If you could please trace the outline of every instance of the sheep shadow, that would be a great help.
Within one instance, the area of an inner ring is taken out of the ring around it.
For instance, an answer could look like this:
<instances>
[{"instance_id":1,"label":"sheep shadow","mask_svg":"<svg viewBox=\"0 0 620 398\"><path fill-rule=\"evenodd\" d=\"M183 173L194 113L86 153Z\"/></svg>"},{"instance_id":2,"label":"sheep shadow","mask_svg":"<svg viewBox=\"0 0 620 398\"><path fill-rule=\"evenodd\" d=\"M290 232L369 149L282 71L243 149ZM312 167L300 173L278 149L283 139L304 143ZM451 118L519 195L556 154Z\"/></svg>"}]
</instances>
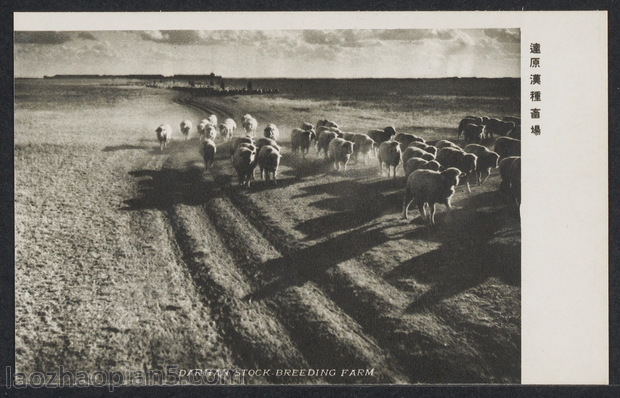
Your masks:
<instances>
[{"instance_id":1,"label":"sheep shadow","mask_svg":"<svg viewBox=\"0 0 620 398\"><path fill-rule=\"evenodd\" d=\"M147 149L152 149L152 147L150 146L141 145L137 146L138 145L134 145L122 144L124 145L111 146L107 146L105 147L100 151L105 152L110 152L126 150Z\"/></svg>"},{"instance_id":2,"label":"sheep shadow","mask_svg":"<svg viewBox=\"0 0 620 398\"><path fill-rule=\"evenodd\" d=\"M139 178L138 185L139 196L124 201L124 206L120 210L127 211L149 209L165 210L176 204L199 205L210 199L220 195L213 184L203 180L204 167L198 167L196 163L190 162L189 168L183 169L140 170L129 172L132 177Z\"/></svg>"},{"instance_id":3,"label":"sheep shadow","mask_svg":"<svg viewBox=\"0 0 620 398\"><path fill-rule=\"evenodd\" d=\"M321 285L328 269L340 263L360 255L378 245L385 243L389 239L378 226L373 228L359 228L311 246L292 251L279 258L268 261L258 266L267 280L271 280L245 298L251 300L261 300L269 298L286 289L293 286L300 286L311 280Z\"/></svg>"},{"instance_id":4,"label":"sheep shadow","mask_svg":"<svg viewBox=\"0 0 620 398\"><path fill-rule=\"evenodd\" d=\"M397 287L399 280L414 279L419 282L431 285L431 289L417 298L405 309L406 314L420 311L481 284L490 278L495 277L505 283L516 287L520 286L521 253L520 248L520 231L516 224L506 226L496 223L505 216L505 210L501 208L491 212L477 212L474 216L471 211L463 210L451 212L454 218L450 223L450 228L444 228L440 231L433 231L433 239L442 243L438 249L410 258L384 275L385 279ZM415 239L421 235L417 230L405 237Z\"/></svg>"},{"instance_id":5,"label":"sheep shadow","mask_svg":"<svg viewBox=\"0 0 620 398\"><path fill-rule=\"evenodd\" d=\"M291 198L294 199L298 198L329 195L330 197L317 200L308 205L331 213L296 224L295 229L301 232L305 235L304 241L318 239L340 231L344 231L359 227L385 215L399 212L402 204L402 194L399 190L401 181L385 180L369 183L356 180L343 180L322 184L299 188L304 192Z\"/></svg>"},{"instance_id":6,"label":"sheep shadow","mask_svg":"<svg viewBox=\"0 0 620 398\"><path fill-rule=\"evenodd\" d=\"M311 151L304 159L301 155L296 155L290 152L283 153L280 166L288 169L282 172L283 175L293 176L298 179L320 175L328 174L333 169L332 165L326 158L313 156L316 153Z\"/></svg>"},{"instance_id":7,"label":"sheep shadow","mask_svg":"<svg viewBox=\"0 0 620 398\"><path fill-rule=\"evenodd\" d=\"M256 170L255 180L251 181L250 188L244 188L238 184L238 180L236 176L230 175L229 174L228 178L230 189L235 190L239 193L243 192L250 193L257 193L261 192L268 191L285 188L299 182L297 178L292 177L284 178L278 178L276 184L272 181L268 181L260 179L260 174L259 170Z\"/></svg>"}]
</instances>

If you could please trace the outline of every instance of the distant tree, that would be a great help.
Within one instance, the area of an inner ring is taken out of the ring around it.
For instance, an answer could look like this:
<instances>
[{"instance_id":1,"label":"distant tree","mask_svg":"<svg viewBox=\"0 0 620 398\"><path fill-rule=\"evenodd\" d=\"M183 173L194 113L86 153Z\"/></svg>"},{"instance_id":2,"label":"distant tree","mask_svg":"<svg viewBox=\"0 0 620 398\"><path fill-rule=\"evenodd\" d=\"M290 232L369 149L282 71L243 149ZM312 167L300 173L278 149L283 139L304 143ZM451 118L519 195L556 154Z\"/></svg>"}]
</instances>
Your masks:
<instances>
[{"instance_id":1,"label":"distant tree","mask_svg":"<svg viewBox=\"0 0 620 398\"><path fill-rule=\"evenodd\" d=\"M250 81L248 81L247 88L248 91L252 91L253 89L252 82Z\"/></svg>"},{"instance_id":2,"label":"distant tree","mask_svg":"<svg viewBox=\"0 0 620 398\"><path fill-rule=\"evenodd\" d=\"M220 88L223 90L225 90L225 84L223 78L220 82Z\"/></svg>"}]
</instances>

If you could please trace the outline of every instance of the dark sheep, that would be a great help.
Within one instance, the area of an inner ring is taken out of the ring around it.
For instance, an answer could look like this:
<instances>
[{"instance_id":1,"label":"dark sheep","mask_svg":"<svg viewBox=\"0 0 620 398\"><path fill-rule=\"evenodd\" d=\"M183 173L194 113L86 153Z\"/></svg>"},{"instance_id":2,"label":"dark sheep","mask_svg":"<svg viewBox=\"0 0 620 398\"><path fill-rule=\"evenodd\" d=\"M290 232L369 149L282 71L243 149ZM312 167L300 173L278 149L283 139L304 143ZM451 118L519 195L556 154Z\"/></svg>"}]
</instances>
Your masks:
<instances>
[{"instance_id":1,"label":"dark sheep","mask_svg":"<svg viewBox=\"0 0 620 398\"><path fill-rule=\"evenodd\" d=\"M424 142L426 141L422 138L418 136L411 134L401 133L395 134L394 141L400 142L401 146L401 150L403 150L408 147L409 147L412 142Z\"/></svg>"},{"instance_id":2,"label":"dark sheep","mask_svg":"<svg viewBox=\"0 0 620 398\"><path fill-rule=\"evenodd\" d=\"M382 143L388 141L394 136L395 136L395 132L393 129L393 127L389 127L389 131L388 128L387 128L383 130L379 129L370 130L367 134L376 144L378 147Z\"/></svg>"},{"instance_id":3,"label":"dark sheep","mask_svg":"<svg viewBox=\"0 0 620 398\"><path fill-rule=\"evenodd\" d=\"M329 127L338 129L339 127L339 125L335 122L324 119L326 120L319 120L316 125L317 132L319 131L320 127Z\"/></svg>"},{"instance_id":4,"label":"dark sheep","mask_svg":"<svg viewBox=\"0 0 620 398\"><path fill-rule=\"evenodd\" d=\"M439 150L440 150L445 147L450 147L458 149L460 149L460 147L456 144L450 141L446 140L439 140L441 141L437 141L434 146Z\"/></svg>"},{"instance_id":5,"label":"dark sheep","mask_svg":"<svg viewBox=\"0 0 620 398\"><path fill-rule=\"evenodd\" d=\"M476 124L469 124L465 126L463 131L464 135L464 140L467 142L474 142L480 145L485 136L485 126L480 125Z\"/></svg>"},{"instance_id":6,"label":"dark sheep","mask_svg":"<svg viewBox=\"0 0 620 398\"><path fill-rule=\"evenodd\" d=\"M256 166L256 152L246 147L240 146L235 152L233 156L233 166L237 173L240 185L245 187L250 188L251 180L255 179L254 178L254 170Z\"/></svg>"},{"instance_id":7,"label":"dark sheep","mask_svg":"<svg viewBox=\"0 0 620 398\"><path fill-rule=\"evenodd\" d=\"M507 137L499 137L495 142L494 147L494 151L499 155L501 159L511 156L521 156L521 141L513 138Z\"/></svg>"},{"instance_id":8,"label":"dark sheep","mask_svg":"<svg viewBox=\"0 0 620 398\"><path fill-rule=\"evenodd\" d=\"M255 144L257 148L257 153L259 153L261 148L264 146L268 145L272 146L278 150L279 151L281 151L281 148L274 139L266 138L265 137L258 139L255 143Z\"/></svg>"},{"instance_id":9,"label":"dark sheep","mask_svg":"<svg viewBox=\"0 0 620 398\"><path fill-rule=\"evenodd\" d=\"M459 149L448 147L440 149L436 159L445 169L453 167L457 168L467 177L466 184L468 192L471 193L469 181L470 180L474 181L475 177L475 172L477 165L477 159L476 155L470 153L466 153Z\"/></svg>"},{"instance_id":10,"label":"dark sheep","mask_svg":"<svg viewBox=\"0 0 620 398\"><path fill-rule=\"evenodd\" d=\"M239 145L244 144L253 144L254 142L252 138L247 136L245 137L238 137L233 140L231 145L230 148L230 153L231 157L233 156L235 152Z\"/></svg>"},{"instance_id":11,"label":"dark sheep","mask_svg":"<svg viewBox=\"0 0 620 398\"><path fill-rule=\"evenodd\" d=\"M452 208L450 201L455 192L455 188L459 183L459 178L463 177L459 169L455 168L449 168L441 172L430 170L415 170L407 179L403 204L403 218L408 220L408 207L415 198L420 213L429 228L435 227L435 222L434 217L437 203L444 204L450 212ZM429 216L426 215L425 204L429 205Z\"/></svg>"},{"instance_id":12,"label":"dark sheep","mask_svg":"<svg viewBox=\"0 0 620 398\"><path fill-rule=\"evenodd\" d=\"M281 156L280 151L276 148L270 145L265 145L258 151L257 161L260 171L260 178L266 181L270 181L270 178L273 177L273 182L275 186L277 183L277 174L280 162Z\"/></svg>"},{"instance_id":13,"label":"dark sheep","mask_svg":"<svg viewBox=\"0 0 620 398\"><path fill-rule=\"evenodd\" d=\"M489 150L485 147L481 145L475 144L471 144L464 147L465 152L472 153L477 156L476 177L477 183L480 185L486 181L490 174L492 169L498 167L499 163L499 155L495 152Z\"/></svg>"},{"instance_id":14,"label":"dark sheep","mask_svg":"<svg viewBox=\"0 0 620 398\"><path fill-rule=\"evenodd\" d=\"M470 124L477 124L479 125L483 123L483 122L482 118L474 116L466 116L459 124L457 132L457 139L460 139L461 136L465 130L466 126Z\"/></svg>"},{"instance_id":15,"label":"dark sheep","mask_svg":"<svg viewBox=\"0 0 620 398\"><path fill-rule=\"evenodd\" d=\"M313 140L317 138L313 131L308 131L296 128L292 131L291 136L291 147L294 154L297 154L300 149L301 151L303 159L308 152L310 147Z\"/></svg>"},{"instance_id":16,"label":"dark sheep","mask_svg":"<svg viewBox=\"0 0 620 398\"><path fill-rule=\"evenodd\" d=\"M206 140L202 140L200 146L199 151L203 159L205 164L205 168L208 170L212 165L215 157L216 151L216 143L212 140L208 139Z\"/></svg>"},{"instance_id":17,"label":"dark sheep","mask_svg":"<svg viewBox=\"0 0 620 398\"><path fill-rule=\"evenodd\" d=\"M501 136L505 136L512 130L516 127L514 122L509 122L501 121L495 118L490 118L486 124L486 133L487 137L494 138L494 135Z\"/></svg>"},{"instance_id":18,"label":"dark sheep","mask_svg":"<svg viewBox=\"0 0 620 398\"><path fill-rule=\"evenodd\" d=\"M520 207L521 195L521 177L520 156L512 156L503 159L499 164L499 170L502 181L501 181L499 189L501 194L507 194Z\"/></svg>"},{"instance_id":19,"label":"dark sheep","mask_svg":"<svg viewBox=\"0 0 620 398\"><path fill-rule=\"evenodd\" d=\"M334 139L334 138L338 138L336 133L331 131L327 131L322 133L319 137L317 141L317 155L318 157L322 149L323 152L325 157L327 157L328 149L330 141Z\"/></svg>"}]
</instances>

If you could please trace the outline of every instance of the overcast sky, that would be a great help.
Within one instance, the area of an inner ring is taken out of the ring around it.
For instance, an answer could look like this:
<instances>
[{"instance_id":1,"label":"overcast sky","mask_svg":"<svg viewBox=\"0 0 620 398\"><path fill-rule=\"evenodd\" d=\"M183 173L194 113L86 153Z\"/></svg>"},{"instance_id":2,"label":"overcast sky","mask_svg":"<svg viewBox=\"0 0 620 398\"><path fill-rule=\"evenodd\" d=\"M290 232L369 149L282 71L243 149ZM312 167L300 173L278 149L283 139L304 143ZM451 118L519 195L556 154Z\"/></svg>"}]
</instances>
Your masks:
<instances>
[{"instance_id":1,"label":"overcast sky","mask_svg":"<svg viewBox=\"0 0 620 398\"><path fill-rule=\"evenodd\" d=\"M360 77L391 78L482 77L519 77L520 53L520 33L518 29L470 29L460 30L440 29L408 29L404 30L298 30L152 31L27 32L15 32L15 46L14 57L16 77L39 77L58 74L208 74L212 72L225 77L355 78Z\"/></svg>"}]
</instances>

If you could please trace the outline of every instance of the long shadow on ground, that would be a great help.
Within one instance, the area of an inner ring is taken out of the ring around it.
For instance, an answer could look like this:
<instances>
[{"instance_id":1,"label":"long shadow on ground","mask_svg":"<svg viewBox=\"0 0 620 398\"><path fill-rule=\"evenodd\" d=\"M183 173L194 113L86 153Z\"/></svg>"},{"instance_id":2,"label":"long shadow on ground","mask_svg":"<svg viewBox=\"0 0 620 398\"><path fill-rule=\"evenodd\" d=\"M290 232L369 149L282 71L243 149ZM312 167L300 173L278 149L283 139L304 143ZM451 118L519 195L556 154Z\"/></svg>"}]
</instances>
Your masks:
<instances>
[{"instance_id":1,"label":"long shadow on ground","mask_svg":"<svg viewBox=\"0 0 620 398\"><path fill-rule=\"evenodd\" d=\"M506 206L485 211L457 210L452 212L447 221L445 213L437 221L443 223L443 229L434 233L436 238L443 244L438 249L409 259L387 273L385 279L394 283L400 279L412 278L419 282L431 285L431 289L412 302L405 311L410 313L420 311L482 283L493 276L505 283L514 286L520 286L520 268L521 264L520 233L517 221ZM411 233L402 236L407 239L416 239ZM483 195L492 196L497 193L491 192Z\"/></svg>"},{"instance_id":2,"label":"long shadow on ground","mask_svg":"<svg viewBox=\"0 0 620 398\"><path fill-rule=\"evenodd\" d=\"M138 178L139 193L138 197L122 202L127 206L120 209L128 211L133 210L152 209L165 210L175 204L198 205L205 203L221 194L216 190L215 184L204 181L202 177L205 168L192 164L188 169L181 169L141 170L129 172L131 176Z\"/></svg>"}]
</instances>

